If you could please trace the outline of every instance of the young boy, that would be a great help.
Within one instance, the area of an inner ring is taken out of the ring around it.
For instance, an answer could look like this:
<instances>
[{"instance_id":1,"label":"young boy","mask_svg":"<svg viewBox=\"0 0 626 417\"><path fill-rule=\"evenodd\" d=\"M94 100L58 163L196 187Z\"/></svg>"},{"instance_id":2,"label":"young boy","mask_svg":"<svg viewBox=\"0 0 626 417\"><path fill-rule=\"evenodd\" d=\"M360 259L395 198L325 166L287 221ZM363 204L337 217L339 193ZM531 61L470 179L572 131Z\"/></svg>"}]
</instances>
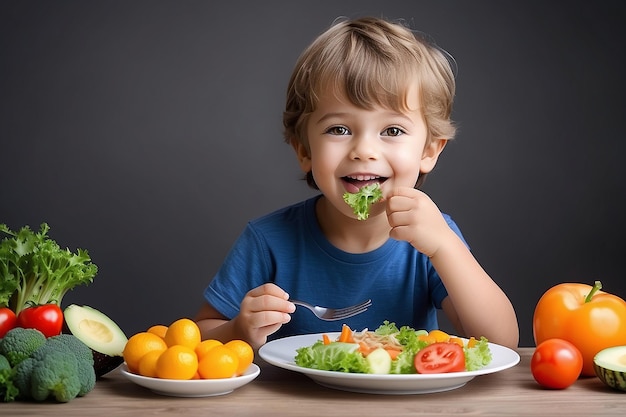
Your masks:
<instances>
[{"instance_id":1,"label":"young boy","mask_svg":"<svg viewBox=\"0 0 626 417\"><path fill-rule=\"evenodd\" d=\"M450 119L455 88L454 74L444 53L403 26L376 18L363 18L337 23L315 40L300 56L290 81L284 115L285 139L293 148L309 184L322 194L250 222L205 291L206 302L196 316L204 339L244 339L257 348L271 339L296 334L339 331L343 322L357 330L377 328L384 320L425 330L438 328L436 309L443 309L459 336L485 336L492 342L516 348L519 336L516 316L510 301L472 256L456 224L416 187L434 167L448 140L453 138L456 130ZM289 301L290 297L326 307L343 307L371 298L372 306L365 312L340 322L323 321ZM360 221L342 197L372 183L379 183L384 198L371 206L369 218Z\"/></svg>"}]
</instances>

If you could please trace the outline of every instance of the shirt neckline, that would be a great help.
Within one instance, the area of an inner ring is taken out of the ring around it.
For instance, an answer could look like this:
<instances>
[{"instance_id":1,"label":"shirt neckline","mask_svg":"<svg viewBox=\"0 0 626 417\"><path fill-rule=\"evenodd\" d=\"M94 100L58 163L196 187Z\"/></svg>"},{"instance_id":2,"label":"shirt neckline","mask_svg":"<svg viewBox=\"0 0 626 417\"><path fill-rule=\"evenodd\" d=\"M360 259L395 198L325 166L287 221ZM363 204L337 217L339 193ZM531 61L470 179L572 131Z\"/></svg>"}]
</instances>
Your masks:
<instances>
[{"instance_id":1,"label":"shirt neckline","mask_svg":"<svg viewBox=\"0 0 626 417\"><path fill-rule=\"evenodd\" d=\"M390 238L381 246L371 251L362 253L353 253L342 250L332 244L323 233L318 221L315 209L316 203L322 195L318 195L305 201L305 220L310 234L317 245L320 249L330 256L341 261L356 264L363 264L373 262L389 255L389 254L400 242Z\"/></svg>"}]
</instances>

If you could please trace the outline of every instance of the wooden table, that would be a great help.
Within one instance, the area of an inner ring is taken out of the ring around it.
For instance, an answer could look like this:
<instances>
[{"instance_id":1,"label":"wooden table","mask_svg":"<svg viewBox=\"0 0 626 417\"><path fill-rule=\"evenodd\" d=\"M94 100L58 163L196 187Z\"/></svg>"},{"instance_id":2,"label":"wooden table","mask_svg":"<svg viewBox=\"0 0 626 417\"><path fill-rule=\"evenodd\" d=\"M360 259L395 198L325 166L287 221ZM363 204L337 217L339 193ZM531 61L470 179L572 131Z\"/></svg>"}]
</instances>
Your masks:
<instances>
[{"instance_id":1,"label":"wooden table","mask_svg":"<svg viewBox=\"0 0 626 417\"><path fill-rule=\"evenodd\" d=\"M536 384L530 372L529 365L533 348L519 348L521 362L513 368L497 373L478 377L459 389L440 393L408 395L372 395L338 391L320 386L304 375L272 366L258 358L255 362L261 367L261 374L251 383L224 396L197 398L178 398L158 395L129 381L117 370L99 380L95 389L86 396L65 404L17 402L0 404L0 416L82 416L133 416L270 416L382 416L459 415L516 416L530 415L593 416L626 415L626 393L610 390L596 378L581 379L566 390L544 390Z\"/></svg>"}]
</instances>

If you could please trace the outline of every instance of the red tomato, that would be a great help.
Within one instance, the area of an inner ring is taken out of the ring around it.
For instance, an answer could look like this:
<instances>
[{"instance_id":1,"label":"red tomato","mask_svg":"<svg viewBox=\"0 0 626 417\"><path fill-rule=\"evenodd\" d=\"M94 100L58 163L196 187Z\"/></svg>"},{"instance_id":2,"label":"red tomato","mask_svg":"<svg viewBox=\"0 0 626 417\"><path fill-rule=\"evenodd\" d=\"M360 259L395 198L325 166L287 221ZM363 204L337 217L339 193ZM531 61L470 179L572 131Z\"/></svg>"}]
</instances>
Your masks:
<instances>
[{"instance_id":1,"label":"red tomato","mask_svg":"<svg viewBox=\"0 0 626 417\"><path fill-rule=\"evenodd\" d=\"M14 312L10 309L6 307L2 307L4 308L0 308L0 338L3 338L8 331L16 327L17 322L17 318Z\"/></svg>"},{"instance_id":2,"label":"red tomato","mask_svg":"<svg viewBox=\"0 0 626 417\"><path fill-rule=\"evenodd\" d=\"M436 373L459 372L465 371L465 358L463 348L456 343L442 342L433 343L422 349L416 355L414 361L415 367L418 373L424 374L429 373Z\"/></svg>"},{"instance_id":3,"label":"red tomato","mask_svg":"<svg viewBox=\"0 0 626 417\"><path fill-rule=\"evenodd\" d=\"M554 338L540 343L536 348L531 360L531 371L534 378L539 384L547 388L556 389L563 389L573 384L580 376L583 366L583 357L580 351L571 343L565 340Z\"/></svg>"},{"instance_id":4,"label":"red tomato","mask_svg":"<svg viewBox=\"0 0 626 417\"><path fill-rule=\"evenodd\" d=\"M25 328L34 328L42 332L47 337L55 336L61 333L63 322L63 314L61 308L55 304L46 304L44 305L34 306L23 309L17 316L17 326Z\"/></svg>"}]
</instances>

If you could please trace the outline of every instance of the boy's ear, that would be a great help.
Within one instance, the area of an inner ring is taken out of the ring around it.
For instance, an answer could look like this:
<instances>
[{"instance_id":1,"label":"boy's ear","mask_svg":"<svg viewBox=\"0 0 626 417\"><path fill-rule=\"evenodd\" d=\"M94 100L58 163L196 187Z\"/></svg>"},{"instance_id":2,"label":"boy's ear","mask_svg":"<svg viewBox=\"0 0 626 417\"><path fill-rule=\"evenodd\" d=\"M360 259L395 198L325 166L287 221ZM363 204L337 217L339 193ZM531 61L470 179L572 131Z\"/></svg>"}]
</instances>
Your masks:
<instances>
[{"instance_id":1,"label":"boy's ear","mask_svg":"<svg viewBox=\"0 0 626 417\"><path fill-rule=\"evenodd\" d=\"M292 145L296 153L297 158L302 171L306 173L311 172L311 159L309 155L309 151L306 145L298 141L292 141Z\"/></svg>"},{"instance_id":2,"label":"boy's ear","mask_svg":"<svg viewBox=\"0 0 626 417\"><path fill-rule=\"evenodd\" d=\"M447 143L447 139L436 138L432 139L431 143L425 146L422 156L420 167L420 173L425 174L431 172L434 168L437 162L439 156L445 147Z\"/></svg>"}]
</instances>

